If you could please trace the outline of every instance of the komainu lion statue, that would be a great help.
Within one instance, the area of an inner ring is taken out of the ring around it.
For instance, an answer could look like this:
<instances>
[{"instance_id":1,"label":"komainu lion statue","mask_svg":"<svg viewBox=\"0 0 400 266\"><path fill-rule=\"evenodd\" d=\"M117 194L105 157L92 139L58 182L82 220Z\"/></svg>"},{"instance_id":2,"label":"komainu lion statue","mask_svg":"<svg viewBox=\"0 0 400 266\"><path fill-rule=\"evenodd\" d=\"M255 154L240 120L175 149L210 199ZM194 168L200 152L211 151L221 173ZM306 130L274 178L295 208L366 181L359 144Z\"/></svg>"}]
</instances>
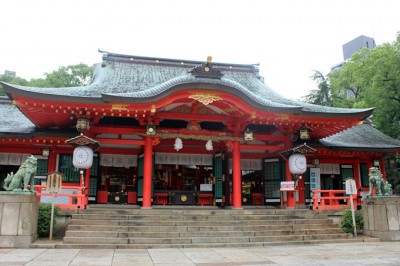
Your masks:
<instances>
[{"instance_id":1,"label":"komainu lion statue","mask_svg":"<svg viewBox=\"0 0 400 266\"><path fill-rule=\"evenodd\" d=\"M390 196L392 193L391 185L386 181L384 180L380 171L377 167L371 167L369 170L369 191L366 196L371 196L372 194L373 188L375 185L376 189L376 196Z\"/></svg>"},{"instance_id":2,"label":"komainu lion statue","mask_svg":"<svg viewBox=\"0 0 400 266\"><path fill-rule=\"evenodd\" d=\"M35 192L34 185L34 177L36 173L37 167L37 158L31 155L23 162L18 170L15 174L8 174L4 182L3 188L7 191L14 191ZM28 185L30 185L30 189L28 189ZM23 185L23 190L21 189Z\"/></svg>"}]
</instances>

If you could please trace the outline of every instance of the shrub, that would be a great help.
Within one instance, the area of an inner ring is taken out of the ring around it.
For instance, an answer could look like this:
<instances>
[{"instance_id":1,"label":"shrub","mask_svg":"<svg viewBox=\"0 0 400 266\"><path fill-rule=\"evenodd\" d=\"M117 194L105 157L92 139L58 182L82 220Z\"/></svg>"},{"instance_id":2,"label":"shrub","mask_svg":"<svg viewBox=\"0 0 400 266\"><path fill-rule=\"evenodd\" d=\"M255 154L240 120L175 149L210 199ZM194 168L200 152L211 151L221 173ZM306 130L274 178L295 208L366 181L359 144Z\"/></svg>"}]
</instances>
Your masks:
<instances>
[{"instance_id":1,"label":"shrub","mask_svg":"<svg viewBox=\"0 0 400 266\"><path fill-rule=\"evenodd\" d=\"M353 233L354 232L354 228L352 218L352 213L350 209L347 209L343 211L342 217L342 221L341 228L343 228L345 232L349 233ZM355 211L355 217L356 227L357 231L358 231L362 230L364 226L364 222L363 218L362 213L361 211Z\"/></svg>"},{"instance_id":2,"label":"shrub","mask_svg":"<svg viewBox=\"0 0 400 266\"><path fill-rule=\"evenodd\" d=\"M49 203L39 203L38 225L38 233L40 237L44 237L49 236L50 231L51 211L51 204ZM53 234L54 232L54 226L56 222L56 218L60 215L60 209L58 206L54 206L53 230Z\"/></svg>"}]
</instances>

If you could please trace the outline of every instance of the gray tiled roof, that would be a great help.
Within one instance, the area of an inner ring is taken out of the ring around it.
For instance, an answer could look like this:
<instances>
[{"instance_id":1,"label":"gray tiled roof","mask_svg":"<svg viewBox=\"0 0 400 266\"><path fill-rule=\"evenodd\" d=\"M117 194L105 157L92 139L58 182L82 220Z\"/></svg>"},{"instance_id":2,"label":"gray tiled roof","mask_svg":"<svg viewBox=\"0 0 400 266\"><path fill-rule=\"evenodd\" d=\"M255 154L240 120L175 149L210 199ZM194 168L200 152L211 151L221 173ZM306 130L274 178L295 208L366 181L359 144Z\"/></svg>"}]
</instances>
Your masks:
<instances>
[{"instance_id":1,"label":"gray tiled roof","mask_svg":"<svg viewBox=\"0 0 400 266\"><path fill-rule=\"evenodd\" d=\"M220 69L223 74L222 79L196 77L188 72L202 62L186 61L181 63L177 60L146 58L112 54L107 53L103 58L103 63L95 65L95 71L94 78L91 84L87 86L63 88L36 88L5 84L5 91L10 95L17 93L28 94L32 97L39 97L43 99L55 99L63 101L69 100L98 102L114 100L118 100L136 103L142 103L153 101L161 94L179 85L192 84L201 84L216 85L212 89L228 91L237 95L251 104L261 109L268 110L275 108L297 113L304 112L309 115L330 114L336 115L355 114L364 118L372 114L372 109L354 109L327 107L305 103L284 98L264 84L259 75L257 65L234 65L213 63L214 67Z\"/></svg>"},{"instance_id":2,"label":"gray tiled roof","mask_svg":"<svg viewBox=\"0 0 400 266\"><path fill-rule=\"evenodd\" d=\"M8 100L4 100L2 97L0 100L0 135L5 134L11 133L16 134L28 134L34 132L36 128L34 124L15 106L11 104Z\"/></svg>"},{"instance_id":3,"label":"gray tiled roof","mask_svg":"<svg viewBox=\"0 0 400 266\"><path fill-rule=\"evenodd\" d=\"M392 151L400 149L400 141L392 138L386 135L379 131L369 124L362 124L353 127L331 136L321 139L319 142L325 146L340 149L344 149L348 150L351 149L356 150L375 151Z\"/></svg>"}]
</instances>

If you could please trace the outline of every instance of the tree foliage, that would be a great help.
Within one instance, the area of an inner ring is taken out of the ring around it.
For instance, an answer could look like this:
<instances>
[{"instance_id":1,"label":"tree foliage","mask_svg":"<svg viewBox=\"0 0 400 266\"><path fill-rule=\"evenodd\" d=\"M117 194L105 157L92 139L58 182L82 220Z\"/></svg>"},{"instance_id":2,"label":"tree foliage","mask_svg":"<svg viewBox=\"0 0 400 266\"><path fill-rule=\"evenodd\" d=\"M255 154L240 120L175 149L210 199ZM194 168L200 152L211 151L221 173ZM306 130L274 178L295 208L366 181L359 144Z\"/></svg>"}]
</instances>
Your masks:
<instances>
[{"instance_id":1,"label":"tree foliage","mask_svg":"<svg viewBox=\"0 0 400 266\"><path fill-rule=\"evenodd\" d=\"M317 85L318 89L312 90L311 90L310 94L309 94L302 98L307 102L320 105L327 106L331 106L332 104L332 100L329 83L328 78L321 73L320 71L314 70L313 76L309 77L317 83Z\"/></svg>"},{"instance_id":2,"label":"tree foliage","mask_svg":"<svg viewBox=\"0 0 400 266\"><path fill-rule=\"evenodd\" d=\"M93 68L85 64L81 63L76 65L62 66L56 70L49 73L45 73L45 78L31 79L29 82L25 79L18 77L14 77L7 75L0 75L0 81L18 85L37 87L51 87L55 88L66 87L81 86L88 85L91 81L93 74ZM4 95L4 90L0 84L0 95Z\"/></svg>"},{"instance_id":3,"label":"tree foliage","mask_svg":"<svg viewBox=\"0 0 400 266\"><path fill-rule=\"evenodd\" d=\"M81 63L77 65L61 66L56 70L50 73L45 73L45 81L48 83L49 87L66 87L81 86L89 84L93 75L93 68Z\"/></svg>"},{"instance_id":4,"label":"tree foliage","mask_svg":"<svg viewBox=\"0 0 400 266\"><path fill-rule=\"evenodd\" d=\"M373 49L364 48L360 52L353 54L352 58L343 64L343 66L335 70L326 77L316 70L311 78L317 82L318 90L312 90L309 95L302 98L307 102L337 107L354 108L362 108L375 107L373 121L377 128L386 134L395 138L400 138L400 33L398 33L396 41L392 44L386 43Z\"/></svg>"},{"instance_id":5,"label":"tree foliage","mask_svg":"<svg viewBox=\"0 0 400 266\"><path fill-rule=\"evenodd\" d=\"M375 107L373 120L378 129L387 134L395 138L400 138L400 32L395 42L391 44L386 43L371 50L365 48L358 53L354 54L350 61L346 62L341 69L333 72L330 76L330 82L332 94L337 95L342 95L345 90L352 92L352 97L347 97L343 102L351 103L351 107ZM334 102L334 104L339 104L339 102Z\"/></svg>"}]
</instances>

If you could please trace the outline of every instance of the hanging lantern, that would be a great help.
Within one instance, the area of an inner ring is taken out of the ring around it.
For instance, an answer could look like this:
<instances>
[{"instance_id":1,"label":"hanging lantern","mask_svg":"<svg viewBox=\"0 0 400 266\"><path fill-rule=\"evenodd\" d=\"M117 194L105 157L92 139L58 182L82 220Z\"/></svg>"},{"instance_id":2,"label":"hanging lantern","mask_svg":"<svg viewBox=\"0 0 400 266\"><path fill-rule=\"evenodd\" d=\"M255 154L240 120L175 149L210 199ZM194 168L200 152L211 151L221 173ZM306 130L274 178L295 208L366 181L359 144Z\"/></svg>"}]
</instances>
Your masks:
<instances>
[{"instance_id":1,"label":"hanging lantern","mask_svg":"<svg viewBox=\"0 0 400 266\"><path fill-rule=\"evenodd\" d=\"M244 140L247 141L253 141L253 133L248 127L245 132L244 130Z\"/></svg>"},{"instance_id":2,"label":"hanging lantern","mask_svg":"<svg viewBox=\"0 0 400 266\"><path fill-rule=\"evenodd\" d=\"M213 149L213 147L212 140L208 140L205 146L207 151L212 151Z\"/></svg>"},{"instance_id":3,"label":"hanging lantern","mask_svg":"<svg viewBox=\"0 0 400 266\"><path fill-rule=\"evenodd\" d=\"M174 148L177 152L178 151L183 148L183 144L182 139L181 140L178 136L178 139L177 137L175 141Z\"/></svg>"},{"instance_id":4,"label":"hanging lantern","mask_svg":"<svg viewBox=\"0 0 400 266\"><path fill-rule=\"evenodd\" d=\"M81 169L88 169L92 166L93 162L93 151L90 147L86 146L78 146L74 149L73 154L73 164L76 168Z\"/></svg>"},{"instance_id":5,"label":"hanging lantern","mask_svg":"<svg viewBox=\"0 0 400 266\"><path fill-rule=\"evenodd\" d=\"M296 153L294 154L292 154L289 158L289 169L292 174L296 175L303 174L307 169L307 163L306 158L304 154Z\"/></svg>"},{"instance_id":6,"label":"hanging lantern","mask_svg":"<svg viewBox=\"0 0 400 266\"><path fill-rule=\"evenodd\" d=\"M82 132L90 129L90 120L85 117L82 117L77 119L76 127L79 132Z\"/></svg>"},{"instance_id":7,"label":"hanging lantern","mask_svg":"<svg viewBox=\"0 0 400 266\"><path fill-rule=\"evenodd\" d=\"M309 140L310 138L310 133L308 128L304 127L303 127L299 129L299 136L301 140Z\"/></svg>"},{"instance_id":8,"label":"hanging lantern","mask_svg":"<svg viewBox=\"0 0 400 266\"><path fill-rule=\"evenodd\" d=\"M147 135L150 136L155 136L156 134L156 129L155 125L147 125L146 132Z\"/></svg>"}]
</instances>

